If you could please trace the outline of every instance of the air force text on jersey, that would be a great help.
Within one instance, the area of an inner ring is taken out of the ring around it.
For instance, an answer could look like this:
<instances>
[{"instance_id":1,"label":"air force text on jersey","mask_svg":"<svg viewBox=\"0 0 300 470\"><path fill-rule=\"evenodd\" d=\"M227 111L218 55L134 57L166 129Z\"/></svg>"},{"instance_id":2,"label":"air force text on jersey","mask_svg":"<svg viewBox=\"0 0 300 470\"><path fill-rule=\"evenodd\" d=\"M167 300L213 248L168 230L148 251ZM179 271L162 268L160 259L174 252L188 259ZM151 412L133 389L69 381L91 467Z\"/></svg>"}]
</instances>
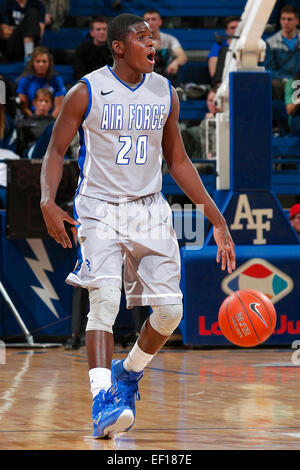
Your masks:
<instances>
[{"instance_id":1,"label":"air force text on jersey","mask_svg":"<svg viewBox=\"0 0 300 470\"><path fill-rule=\"evenodd\" d=\"M124 105L120 104L104 104L101 121L101 129L104 130L153 130L157 129L158 130L162 129L165 110L165 105L152 104L128 104L128 111L124 111ZM126 115L126 120L123 119Z\"/></svg>"}]
</instances>

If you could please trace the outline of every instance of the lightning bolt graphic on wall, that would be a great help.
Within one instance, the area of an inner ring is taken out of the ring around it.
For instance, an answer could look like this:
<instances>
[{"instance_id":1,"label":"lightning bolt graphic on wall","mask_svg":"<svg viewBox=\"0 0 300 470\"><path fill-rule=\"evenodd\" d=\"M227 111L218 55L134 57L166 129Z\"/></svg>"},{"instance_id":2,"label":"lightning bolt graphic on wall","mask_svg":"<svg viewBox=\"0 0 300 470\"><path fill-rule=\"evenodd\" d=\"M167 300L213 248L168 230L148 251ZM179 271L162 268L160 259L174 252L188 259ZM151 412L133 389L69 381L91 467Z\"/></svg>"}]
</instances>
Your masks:
<instances>
[{"instance_id":1,"label":"lightning bolt graphic on wall","mask_svg":"<svg viewBox=\"0 0 300 470\"><path fill-rule=\"evenodd\" d=\"M44 246L42 240L38 239L27 239L27 241L34 254L37 259L25 258L25 259L34 273L36 277L40 283L42 287L30 286L34 291L48 307L55 316L55 317L60 318L53 304L51 299L56 300L60 300L50 281L47 276L46 271L53 272L53 268L51 264Z\"/></svg>"}]
</instances>

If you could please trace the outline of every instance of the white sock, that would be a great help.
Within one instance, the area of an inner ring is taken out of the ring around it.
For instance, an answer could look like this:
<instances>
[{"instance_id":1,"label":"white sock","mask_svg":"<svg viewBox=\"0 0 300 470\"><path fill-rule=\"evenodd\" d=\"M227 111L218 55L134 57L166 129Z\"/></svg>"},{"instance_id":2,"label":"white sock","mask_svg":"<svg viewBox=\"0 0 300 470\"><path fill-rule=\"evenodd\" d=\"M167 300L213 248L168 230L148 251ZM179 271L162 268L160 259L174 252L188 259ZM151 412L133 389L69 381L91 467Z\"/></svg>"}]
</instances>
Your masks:
<instances>
[{"instance_id":1,"label":"white sock","mask_svg":"<svg viewBox=\"0 0 300 470\"><path fill-rule=\"evenodd\" d=\"M125 369L128 371L141 372L153 358L156 354L153 355L146 353L139 348L137 340L132 349L129 353L123 364Z\"/></svg>"},{"instance_id":2,"label":"white sock","mask_svg":"<svg viewBox=\"0 0 300 470\"><path fill-rule=\"evenodd\" d=\"M111 370L109 369L97 367L89 370L89 374L91 391L94 399L101 389L107 390L110 388L111 384Z\"/></svg>"}]
</instances>

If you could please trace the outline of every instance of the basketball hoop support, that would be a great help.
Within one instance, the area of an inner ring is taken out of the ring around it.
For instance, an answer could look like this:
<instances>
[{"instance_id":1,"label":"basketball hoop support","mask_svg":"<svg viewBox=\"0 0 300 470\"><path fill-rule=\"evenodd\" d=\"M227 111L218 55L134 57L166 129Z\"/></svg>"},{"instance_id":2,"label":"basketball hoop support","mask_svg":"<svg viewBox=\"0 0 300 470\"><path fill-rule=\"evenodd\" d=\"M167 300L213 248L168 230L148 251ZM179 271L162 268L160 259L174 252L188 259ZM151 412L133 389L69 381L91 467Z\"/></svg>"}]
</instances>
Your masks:
<instances>
[{"instance_id":1,"label":"basketball hoop support","mask_svg":"<svg viewBox=\"0 0 300 470\"><path fill-rule=\"evenodd\" d=\"M21 348L40 348L59 347L63 345L59 343L35 343L33 338L26 326L20 315L8 294L1 281L0 282L0 290L3 297L7 303L15 318L18 323L24 334L26 339L26 343L5 343L5 347L16 348L20 347Z\"/></svg>"}]
</instances>

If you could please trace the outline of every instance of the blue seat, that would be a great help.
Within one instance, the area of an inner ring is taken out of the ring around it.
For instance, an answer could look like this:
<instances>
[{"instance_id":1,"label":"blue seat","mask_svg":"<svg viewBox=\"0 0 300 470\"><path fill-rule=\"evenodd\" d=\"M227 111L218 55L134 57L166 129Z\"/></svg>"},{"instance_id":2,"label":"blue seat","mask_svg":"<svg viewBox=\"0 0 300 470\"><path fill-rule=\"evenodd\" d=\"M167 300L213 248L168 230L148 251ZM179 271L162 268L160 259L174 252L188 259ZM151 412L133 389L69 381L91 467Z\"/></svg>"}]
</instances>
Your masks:
<instances>
[{"instance_id":1,"label":"blue seat","mask_svg":"<svg viewBox=\"0 0 300 470\"><path fill-rule=\"evenodd\" d=\"M89 30L88 28L62 28L58 31L46 30L42 42L42 44L49 49L76 49L79 43L83 41L87 37Z\"/></svg>"},{"instance_id":2,"label":"blue seat","mask_svg":"<svg viewBox=\"0 0 300 470\"><path fill-rule=\"evenodd\" d=\"M180 68L178 80L179 83L188 83L192 82L198 84L209 84L211 81L208 70L208 66L207 62L193 62L189 61Z\"/></svg>"},{"instance_id":3,"label":"blue seat","mask_svg":"<svg viewBox=\"0 0 300 470\"><path fill-rule=\"evenodd\" d=\"M9 79L14 81L21 75L24 70L24 62L16 62L14 63L4 64L0 64L0 74ZM58 74L61 75L64 81L65 85L74 83L73 72L72 65L55 65L55 69Z\"/></svg>"},{"instance_id":4,"label":"blue seat","mask_svg":"<svg viewBox=\"0 0 300 470\"><path fill-rule=\"evenodd\" d=\"M177 38L185 50L209 50L214 42L215 40L215 32L221 35L225 34L223 30L216 30L207 28L203 29L175 28L170 29L162 29L163 32L173 35ZM44 46L50 49L75 49L79 43L87 37L89 30L88 28L62 28L58 31L46 30L42 42Z\"/></svg>"},{"instance_id":5,"label":"blue seat","mask_svg":"<svg viewBox=\"0 0 300 470\"><path fill-rule=\"evenodd\" d=\"M188 17L197 16L211 16L209 17L236 15L240 16L246 3L246 0L161 0L157 0L150 5L157 9L161 15L169 17L176 16ZM100 15L113 16L119 13L127 12L142 15L149 6L149 2L145 0L122 0L120 11L116 12L111 9L111 4L110 0L71 0L71 7L69 13L70 16L96 16Z\"/></svg>"},{"instance_id":6,"label":"blue seat","mask_svg":"<svg viewBox=\"0 0 300 470\"><path fill-rule=\"evenodd\" d=\"M300 157L300 136L289 135L282 137L273 137L272 141L272 145L273 157L282 156Z\"/></svg>"},{"instance_id":7,"label":"blue seat","mask_svg":"<svg viewBox=\"0 0 300 470\"><path fill-rule=\"evenodd\" d=\"M24 62L13 62L15 63L1 64L0 65L0 74L4 76L4 77L13 81L15 81L17 77L21 75L24 70Z\"/></svg>"},{"instance_id":8,"label":"blue seat","mask_svg":"<svg viewBox=\"0 0 300 470\"><path fill-rule=\"evenodd\" d=\"M191 29L189 28L171 28L169 29L162 29L163 32L170 34L176 37L182 45L183 49L188 50L210 50L211 46L215 41L215 32L221 36L225 34L224 30L218 29L217 30L213 29L204 28L200 29L196 28Z\"/></svg>"},{"instance_id":9,"label":"blue seat","mask_svg":"<svg viewBox=\"0 0 300 470\"><path fill-rule=\"evenodd\" d=\"M204 118L205 114L207 111L206 101L204 100L189 100L185 101L181 101L180 104L180 120L201 120Z\"/></svg>"}]
</instances>

